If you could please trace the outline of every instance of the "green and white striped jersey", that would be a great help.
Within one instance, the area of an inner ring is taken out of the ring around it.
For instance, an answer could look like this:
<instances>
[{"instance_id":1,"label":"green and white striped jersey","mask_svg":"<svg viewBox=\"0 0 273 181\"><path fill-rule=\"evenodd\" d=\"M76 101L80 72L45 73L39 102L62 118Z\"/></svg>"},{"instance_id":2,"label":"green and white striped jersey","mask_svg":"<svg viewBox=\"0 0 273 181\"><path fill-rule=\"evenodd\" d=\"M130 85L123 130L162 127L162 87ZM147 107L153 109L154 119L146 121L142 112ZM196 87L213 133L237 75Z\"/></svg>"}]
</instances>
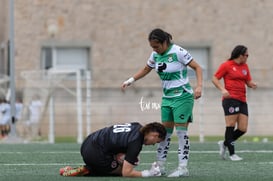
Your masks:
<instances>
[{"instance_id":1,"label":"green and white striped jersey","mask_svg":"<svg viewBox=\"0 0 273 181\"><path fill-rule=\"evenodd\" d=\"M189 79L187 73L187 66L193 59L189 52L181 47L177 45L173 44L172 43L164 54L159 54L154 51L151 53L150 57L147 62L147 65L152 68L155 69L159 76L162 82L163 96L164 97L168 98L175 97L182 95L183 92L186 91L192 94L194 92L193 91L189 83Z\"/></svg>"}]
</instances>

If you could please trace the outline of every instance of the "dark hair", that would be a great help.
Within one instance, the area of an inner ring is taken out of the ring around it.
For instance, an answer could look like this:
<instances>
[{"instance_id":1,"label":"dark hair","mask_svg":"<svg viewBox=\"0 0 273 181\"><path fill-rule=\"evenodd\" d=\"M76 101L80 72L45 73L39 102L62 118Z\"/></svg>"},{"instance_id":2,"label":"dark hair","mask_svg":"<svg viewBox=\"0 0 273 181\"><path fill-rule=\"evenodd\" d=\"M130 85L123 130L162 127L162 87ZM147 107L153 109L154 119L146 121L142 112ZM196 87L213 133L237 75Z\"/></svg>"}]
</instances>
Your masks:
<instances>
[{"instance_id":1,"label":"dark hair","mask_svg":"<svg viewBox=\"0 0 273 181\"><path fill-rule=\"evenodd\" d=\"M169 46L170 43L171 45L172 35L166 32L161 29L157 28L157 29L152 30L149 35L148 38L149 41L153 40L157 40L159 43L163 44L165 40Z\"/></svg>"},{"instance_id":2,"label":"dark hair","mask_svg":"<svg viewBox=\"0 0 273 181\"><path fill-rule=\"evenodd\" d=\"M140 129L140 132L145 135L149 133L150 132L155 132L159 133L159 138L163 140L165 139L167 132L165 128L162 124L157 122L155 122L147 124Z\"/></svg>"},{"instance_id":3,"label":"dark hair","mask_svg":"<svg viewBox=\"0 0 273 181\"><path fill-rule=\"evenodd\" d=\"M238 58L240 55L244 55L246 53L247 49L248 48L243 45L237 45L233 50L231 54L231 57L228 59L231 60Z\"/></svg>"}]
</instances>

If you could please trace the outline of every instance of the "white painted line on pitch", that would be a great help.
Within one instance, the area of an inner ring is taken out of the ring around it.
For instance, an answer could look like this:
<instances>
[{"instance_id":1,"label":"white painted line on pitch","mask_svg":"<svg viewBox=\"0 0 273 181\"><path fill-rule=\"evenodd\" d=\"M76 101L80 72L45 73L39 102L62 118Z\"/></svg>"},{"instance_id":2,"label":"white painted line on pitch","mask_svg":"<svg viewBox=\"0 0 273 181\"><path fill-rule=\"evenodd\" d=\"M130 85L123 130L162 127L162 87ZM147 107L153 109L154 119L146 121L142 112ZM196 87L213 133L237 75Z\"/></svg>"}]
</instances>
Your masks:
<instances>
[{"instance_id":1,"label":"white painted line on pitch","mask_svg":"<svg viewBox=\"0 0 273 181\"><path fill-rule=\"evenodd\" d=\"M2 154L80 154L80 151L76 151L72 152L73 151L68 152L64 151L60 151L56 152L0 152Z\"/></svg>"},{"instance_id":2,"label":"white painted line on pitch","mask_svg":"<svg viewBox=\"0 0 273 181\"><path fill-rule=\"evenodd\" d=\"M0 152L2 154L36 154L34 153L41 154L80 154L80 152L79 151L69 152L64 151L62 152ZM273 150L236 150L236 152L243 153L273 153ZM210 153L214 154L215 153L219 153L219 151L212 150L204 151L198 151L190 150L190 153L201 153L199 154L206 153ZM156 153L156 151L141 151L141 153ZM174 150L170 151L168 152L170 153L177 153L177 151L172 151Z\"/></svg>"},{"instance_id":3,"label":"white painted line on pitch","mask_svg":"<svg viewBox=\"0 0 273 181\"><path fill-rule=\"evenodd\" d=\"M1 164L0 162L0 166L60 166L73 165L71 166L76 165L76 166L79 165L83 165L83 163L16 163L12 164L8 163L3 163ZM257 162L257 164L266 165L273 165L273 162ZM215 164L214 160L213 162L206 162L202 164ZM141 163L138 165L151 165L151 163ZM175 163L167 162L168 165L177 164ZM239 162L245 164L250 164L247 162Z\"/></svg>"},{"instance_id":4,"label":"white painted line on pitch","mask_svg":"<svg viewBox=\"0 0 273 181\"><path fill-rule=\"evenodd\" d=\"M273 153L273 150L236 150L236 152L243 153ZM219 153L219 151L213 151L215 150L211 151L213 150L209 151L211 150L205 151L198 151L190 150L190 153L213 153L213 154L215 153ZM156 151L143 151L140 153L156 153ZM177 151L169 151L169 153L177 153Z\"/></svg>"}]
</instances>

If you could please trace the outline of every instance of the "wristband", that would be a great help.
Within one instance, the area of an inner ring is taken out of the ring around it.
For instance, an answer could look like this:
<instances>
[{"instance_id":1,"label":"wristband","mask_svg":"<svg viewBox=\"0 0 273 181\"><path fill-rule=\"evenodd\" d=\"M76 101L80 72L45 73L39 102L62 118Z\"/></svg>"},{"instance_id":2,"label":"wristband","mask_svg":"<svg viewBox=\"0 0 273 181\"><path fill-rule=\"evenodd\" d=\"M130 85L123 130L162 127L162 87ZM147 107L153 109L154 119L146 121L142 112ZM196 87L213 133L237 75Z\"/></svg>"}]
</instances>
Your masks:
<instances>
[{"instance_id":1,"label":"wristband","mask_svg":"<svg viewBox=\"0 0 273 181\"><path fill-rule=\"evenodd\" d=\"M134 77L132 77L130 78L124 82L125 83L123 84L130 85L135 81Z\"/></svg>"}]
</instances>

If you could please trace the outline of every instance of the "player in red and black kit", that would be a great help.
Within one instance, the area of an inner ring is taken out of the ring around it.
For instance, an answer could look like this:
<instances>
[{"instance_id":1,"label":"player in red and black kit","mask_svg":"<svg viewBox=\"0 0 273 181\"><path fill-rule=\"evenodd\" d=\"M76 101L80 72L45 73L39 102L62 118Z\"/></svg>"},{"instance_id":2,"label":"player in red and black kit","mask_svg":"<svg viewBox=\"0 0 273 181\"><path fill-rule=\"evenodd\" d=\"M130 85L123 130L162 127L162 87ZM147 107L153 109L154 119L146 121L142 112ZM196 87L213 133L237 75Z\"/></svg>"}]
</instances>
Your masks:
<instances>
[{"instance_id":1,"label":"player in red and black kit","mask_svg":"<svg viewBox=\"0 0 273 181\"><path fill-rule=\"evenodd\" d=\"M156 165L152 165L152 168L150 170L138 171L133 168L137 165L139 155L143 145L153 145L160 142L164 140L166 136L166 132L165 127L161 124L156 122L150 123L144 126L136 122L132 122L134 123L119 124L104 128L97 131L89 135L84 141L81 147L81 154L84 161L86 165L81 167L73 168L68 166L60 169L60 174L64 176L81 176L85 175L94 176L113 176L136 177L141 177L160 176L160 168ZM122 163L116 158L120 153L124 153L125 155L124 161Z\"/></svg>"},{"instance_id":2,"label":"player in red and black kit","mask_svg":"<svg viewBox=\"0 0 273 181\"><path fill-rule=\"evenodd\" d=\"M226 62L222 63L214 75L212 79L213 84L221 91L222 95L222 105L224 110L226 126L225 136L225 140L218 142L220 149L220 155L222 159L225 159L226 148L228 148L231 161L239 161L243 159L236 154L235 153L234 142L245 133L246 133L248 124L248 108L246 98L246 86L254 89L258 87L252 80L248 66L246 63L248 56L249 56L247 47L241 45L237 45L233 50L230 58ZM224 87L219 81L223 78L224 82ZM236 125L237 127L235 131Z\"/></svg>"}]
</instances>

